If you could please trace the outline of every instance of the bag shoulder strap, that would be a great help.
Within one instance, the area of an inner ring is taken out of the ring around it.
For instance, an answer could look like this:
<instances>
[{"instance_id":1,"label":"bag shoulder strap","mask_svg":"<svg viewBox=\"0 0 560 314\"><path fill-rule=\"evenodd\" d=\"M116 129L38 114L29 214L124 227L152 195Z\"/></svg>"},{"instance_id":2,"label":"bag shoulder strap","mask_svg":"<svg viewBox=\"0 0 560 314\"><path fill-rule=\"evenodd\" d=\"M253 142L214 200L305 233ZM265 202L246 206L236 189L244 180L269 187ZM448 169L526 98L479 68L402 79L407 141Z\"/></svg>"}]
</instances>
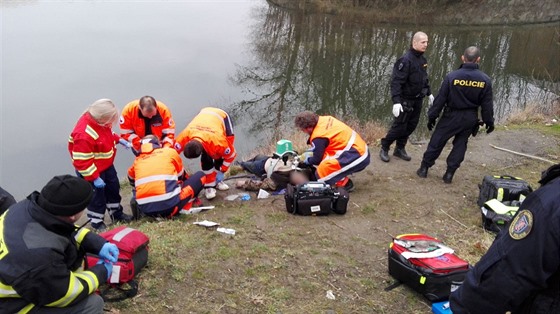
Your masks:
<instances>
[{"instance_id":1,"label":"bag shoulder strap","mask_svg":"<svg viewBox=\"0 0 560 314\"><path fill-rule=\"evenodd\" d=\"M121 284L111 284L105 285L104 289L100 289L100 295L105 302L119 302L132 297L136 296L138 292L138 284L136 280L132 280L128 282ZM124 288L125 284L129 286L129 288Z\"/></svg>"}]
</instances>

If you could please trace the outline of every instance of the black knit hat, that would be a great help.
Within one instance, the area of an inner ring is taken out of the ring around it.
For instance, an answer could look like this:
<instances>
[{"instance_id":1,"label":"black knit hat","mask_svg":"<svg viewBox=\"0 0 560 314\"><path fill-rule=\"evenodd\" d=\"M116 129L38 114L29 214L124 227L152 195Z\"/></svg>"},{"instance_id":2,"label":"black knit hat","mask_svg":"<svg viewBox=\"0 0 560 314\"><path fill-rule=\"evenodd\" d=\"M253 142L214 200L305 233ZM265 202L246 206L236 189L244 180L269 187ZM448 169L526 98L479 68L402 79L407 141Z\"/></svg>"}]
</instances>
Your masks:
<instances>
[{"instance_id":1,"label":"black knit hat","mask_svg":"<svg viewBox=\"0 0 560 314\"><path fill-rule=\"evenodd\" d=\"M93 195L93 188L89 182L81 178L69 175L60 175L52 178L43 188L38 198L38 205L53 215L62 216L71 216L85 209L89 203Z\"/></svg>"}]
</instances>

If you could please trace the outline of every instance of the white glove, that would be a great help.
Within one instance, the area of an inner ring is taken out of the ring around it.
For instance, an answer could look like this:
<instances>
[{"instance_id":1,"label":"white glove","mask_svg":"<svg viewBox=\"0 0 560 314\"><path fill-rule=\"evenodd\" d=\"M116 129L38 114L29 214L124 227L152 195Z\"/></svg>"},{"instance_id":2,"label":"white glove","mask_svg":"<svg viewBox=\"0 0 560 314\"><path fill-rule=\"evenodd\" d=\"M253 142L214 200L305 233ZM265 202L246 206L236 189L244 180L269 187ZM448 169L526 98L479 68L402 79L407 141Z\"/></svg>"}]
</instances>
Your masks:
<instances>
[{"instance_id":1,"label":"white glove","mask_svg":"<svg viewBox=\"0 0 560 314\"><path fill-rule=\"evenodd\" d=\"M402 105L399 103L395 104L393 106L392 112L396 119L398 117L403 110Z\"/></svg>"},{"instance_id":2,"label":"white glove","mask_svg":"<svg viewBox=\"0 0 560 314\"><path fill-rule=\"evenodd\" d=\"M434 101L434 97L431 93L428 97L429 101L429 105L432 106Z\"/></svg>"}]
</instances>

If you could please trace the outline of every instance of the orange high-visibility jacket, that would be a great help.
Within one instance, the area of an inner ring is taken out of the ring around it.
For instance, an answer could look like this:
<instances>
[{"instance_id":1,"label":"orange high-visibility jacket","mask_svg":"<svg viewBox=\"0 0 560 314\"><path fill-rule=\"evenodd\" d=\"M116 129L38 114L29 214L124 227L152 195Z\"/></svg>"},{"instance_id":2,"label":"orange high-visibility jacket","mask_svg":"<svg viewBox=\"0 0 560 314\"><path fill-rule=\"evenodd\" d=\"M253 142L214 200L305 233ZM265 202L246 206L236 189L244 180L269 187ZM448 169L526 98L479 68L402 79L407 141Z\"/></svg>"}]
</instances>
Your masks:
<instances>
[{"instance_id":1,"label":"orange high-visibility jacket","mask_svg":"<svg viewBox=\"0 0 560 314\"><path fill-rule=\"evenodd\" d=\"M91 116L87 111L81 116L69 137L68 149L70 153L74 168L88 181L93 181L99 177L101 172L105 171L113 164L116 154L116 149L115 144L118 143L119 136L113 132L111 128L99 125Z\"/></svg>"},{"instance_id":2,"label":"orange high-visibility jacket","mask_svg":"<svg viewBox=\"0 0 560 314\"><path fill-rule=\"evenodd\" d=\"M132 143L135 149L139 150L141 145L140 140L147 135L146 132L145 120L140 111L139 104L139 100L134 100L126 105L123 110L120 119L121 137ZM173 146L175 134L175 124L170 111L165 104L159 101L156 101L157 114L150 119L151 123L151 134L155 135L166 146Z\"/></svg>"},{"instance_id":3,"label":"orange high-visibility jacket","mask_svg":"<svg viewBox=\"0 0 560 314\"><path fill-rule=\"evenodd\" d=\"M161 147L152 143L146 143L141 145L140 153L135 159L133 164L128 170L129 180L134 181L136 192L136 200L138 204L142 206L142 211L148 214L152 212L156 212L171 208L177 205L181 199L182 193L178 179L184 171L182 160L175 149L167 147Z\"/></svg>"},{"instance_id":4,"label":"orange high-visibility jacket","mask_svg":"<svg viewBox=\"0 0 560 314\"><path fill-rule=\"evenodd\" d=\"M205 151L211 158L215 160L223 158L224 162L220 171L224 172L228 170L230 165L236 157L236 152L234 146L234 137L232 124L228 114L224 111L217 108L207 107L202 109L198 115L194 117L184 130L177 136L175 148L179 152L183 151L184 147L189 141L194 140L201 142Z\"/></svg>"},{"instance_id":5,"label":"orange high-visibility jacket","mask_svg":"<svg viewBox=\"0 0 560 314\"><path fill-rule=\"evenodd\" d=\"M323 138L328 139L329 143L325 149L322 159L317 168L317 173L321 181L326 181L338 174L348 170L358 163L362 156L367 156L368 152L367 144L358 133L342 122L331 116L321 116L309 139L311 144L315 138Z\"/></svg>"}]
</instances>

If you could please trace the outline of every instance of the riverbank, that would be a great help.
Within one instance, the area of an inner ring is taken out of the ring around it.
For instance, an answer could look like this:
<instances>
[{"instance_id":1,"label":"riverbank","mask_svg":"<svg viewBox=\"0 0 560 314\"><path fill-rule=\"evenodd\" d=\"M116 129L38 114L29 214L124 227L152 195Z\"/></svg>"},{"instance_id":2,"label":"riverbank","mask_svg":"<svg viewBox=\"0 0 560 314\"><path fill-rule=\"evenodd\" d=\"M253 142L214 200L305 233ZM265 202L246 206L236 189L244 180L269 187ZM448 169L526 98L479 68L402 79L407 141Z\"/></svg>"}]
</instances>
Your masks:
<instances>
[{"instance_id":1,"label":"riverbank","mask_svg":"<svg viewBox=\"0 0 560 314\"><path fill-rule=\"evenodd\" d=\"M479 1L431 0L414 2L404 1L365 0L357 1L335 0L266 0L271 4L291 10L297 10L309 13L319 13L352 16L354 20L364 22L418 25L507 25L553 23L558 23L560 19L560 3L555 0L527 1L519 0L501 0L493 1L487 0Z\"/></svg>"},{"instance_id":2,"label":"riverbank","mask_svg":"<svg viewBox=\"0 0 560 314\"><path fill-rule=\"evenodd\" d=\"M409 145L408 150L413 159L409 162L394 158L388 163L381 162L377 156L379 147L371 145L372 161L368 168L352 177L357 188L350 196L348 212L345 216L309 217L292 216L286 212L283 197L277 196L258 200L253 193L250 201L226 201L225 196L243 192L233 188L229 191L219 192L215 200L202 200L205 205L214 205L214 209L195 215L184 215L170 221L141 220L130 225L149 234L151 240L149 265L139 276L139 296L122 302L108 305L114 313L308 313L430 313L429 302L403 285L386 293L383 289L394 281L387 273L387 247L393 236L404 233L424 233L437 237L456 250L458 255L474 264L488 248L494 236L482 230L480 211L477 205L478 185L486 174L506 174L522 177L536 188L541 171L549 167L548 163L492 148L489 144L560 162L560 125L534 124L501 126L489 136L483 133L470 140L465 161L450 185L442 183L441 177L445 170L445 158L451 146L446 148L426 179L419 178L415 173L427 144ZM235 229L237 234L230 236L192 224L204 220L218 222L223 227ZM330 289L334 299L325 296Z\"/></svg>"}]
</instances>

